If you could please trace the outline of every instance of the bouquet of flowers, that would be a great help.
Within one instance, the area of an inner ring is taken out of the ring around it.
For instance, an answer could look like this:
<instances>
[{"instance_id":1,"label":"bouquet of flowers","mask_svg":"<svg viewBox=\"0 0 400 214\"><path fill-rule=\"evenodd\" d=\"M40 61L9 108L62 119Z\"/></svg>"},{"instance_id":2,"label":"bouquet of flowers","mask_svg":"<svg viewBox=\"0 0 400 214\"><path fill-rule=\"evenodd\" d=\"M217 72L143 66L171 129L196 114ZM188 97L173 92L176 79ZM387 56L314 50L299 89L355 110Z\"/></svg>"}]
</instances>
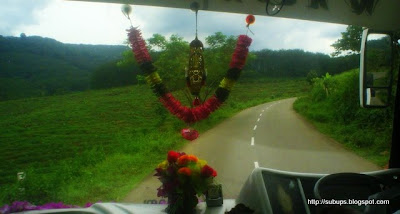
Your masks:
<instances>
[{"instance_id":1,"label":"bouquet of flowers","mask_svg":"<svg viewBox=\"0 0 400 214\"><path fill-rule=\"evenodd\" d=\"M169 206L166 211L169 213L193 213L198 201L197 196L203 195L214 182L214 177L217 176L217 172L207 164L205 160L198 159L196 156L172 151L168 151L167 160L160 163L156 169L156 174L161 182L162 184L160 188L158 188L158 197L167 197Z\"/></svg>"}]
</instances>

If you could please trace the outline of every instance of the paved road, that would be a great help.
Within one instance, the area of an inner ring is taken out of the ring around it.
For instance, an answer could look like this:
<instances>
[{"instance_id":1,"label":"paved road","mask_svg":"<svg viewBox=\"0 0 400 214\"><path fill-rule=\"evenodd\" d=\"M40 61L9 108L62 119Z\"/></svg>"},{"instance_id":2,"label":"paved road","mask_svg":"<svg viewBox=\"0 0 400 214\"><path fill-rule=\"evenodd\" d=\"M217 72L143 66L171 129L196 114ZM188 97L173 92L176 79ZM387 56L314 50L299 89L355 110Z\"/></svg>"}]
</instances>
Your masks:
<instances>
[{"instance_id":1,"label":"paved road","mask_svg":"<svg viewBox=\"0 0 400 214\"><path fill-rule=\"evenodd\" d=\"M196 140L186 145L182 150L187 153L196 155L200 158L208 161L209 165L215 168L218 172L217 181L223 184L224 198L236 198L244 182L255 167L264 167L297 172L323 173L348 172L361 172L379 170L379 167L343 148L340 144L318 132L292 109L294 98L271 102L247 109L220 124L211 130L204 133ZM156 196L156 189L160 186L160 182L154 177L150 175L129 194L124 201L142 203L146 200L153 199L159 200Z\"/></svg>"}]
</instances>

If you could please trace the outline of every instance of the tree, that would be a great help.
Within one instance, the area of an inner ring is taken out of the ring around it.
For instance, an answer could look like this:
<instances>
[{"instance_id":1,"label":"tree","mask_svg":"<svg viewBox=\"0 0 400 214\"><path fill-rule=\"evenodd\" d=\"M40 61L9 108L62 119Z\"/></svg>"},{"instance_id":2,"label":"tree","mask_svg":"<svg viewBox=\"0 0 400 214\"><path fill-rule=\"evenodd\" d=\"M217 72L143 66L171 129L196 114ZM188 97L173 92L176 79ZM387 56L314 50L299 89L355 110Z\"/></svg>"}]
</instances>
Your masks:
<instances>
[{"instance_id":1,"label":"tree","mask_svg":"<svg viewBox=\"0 0 400 214\"><path fill-rule=\"evenodd\" d=\"M159 41L152 44L158 44L161 50L159 54L158 58L154 63L162 79L165 80L165 83L170 90L175 90L184 86L185 84L185 69L188 65L189 50L189 46L188 42L184 41L183 38L177 35L171 35L168 40L160 35L156 34L151 38L149 39L149 43L153 43L150 41Z\"/></svg>"},{"instance_id":2,"label":"tree","mask_svg":"<svg viewBox=\"0 0 400 214\"><path fill-rule=\"evenodd\" d=\"M236 37L232 36L227 36L220 32L217 32L212 35L206 37L206 43L209 47L205 49L204 57L205 55L205 65L208 74L207 78L207 82L210 84L215 81L219 82L225 74L227 69L229 68L229 64L237 41Z\"/></svg>"},{"instance_id":3,"label":"tree","mask_svg":"<svg viewBox=\"0 0 400 214\"><path fill-rule=\"evenodd\" d=\"M26 37L27 37L25 33L21 33L20 36L21 39L26 39Z\"/></svg>"},{"instance_id":4,"label":"tree","mask_svg":"<svg viewBox=\"0 0 400 214\"><path fill-rule=\"evenodd\" d=\"M90 88L95 89L101 89L108 88L125 86L135 84L139 80L135 77L139 74L140 70L136 63L126 64L122 64L116 61L112 61L104 64L95 69L91 76Z\"/></svg>"},{"instance_id":5,"label":"tree","mask_svg":"<svg viewBox=\"0 0 400 214\"><path fill-rule=\"evenodd\" d=\"M151 50L154 50L154 48L158 48L160 50L164 50L166 47L167 41L165 37L159 34L153 34L153 37L149 39L148 40L149 46Z\"/></svg>"},{"instance_id":6,"label":"tree","mask_svg":"<svg viewBox=\"0 0 400 214\"><path fill-rule=\"evenodd\" d=\"M360 49L362 33L362 27L350 25L346 28L346 31L341 33L342 34L342 38L338 40L333 44L331 46L335 48L335 52L331 54L333 55L331 56L337 56L341 54L350 54L359 53Z\"/></svg>"}]
</instances>

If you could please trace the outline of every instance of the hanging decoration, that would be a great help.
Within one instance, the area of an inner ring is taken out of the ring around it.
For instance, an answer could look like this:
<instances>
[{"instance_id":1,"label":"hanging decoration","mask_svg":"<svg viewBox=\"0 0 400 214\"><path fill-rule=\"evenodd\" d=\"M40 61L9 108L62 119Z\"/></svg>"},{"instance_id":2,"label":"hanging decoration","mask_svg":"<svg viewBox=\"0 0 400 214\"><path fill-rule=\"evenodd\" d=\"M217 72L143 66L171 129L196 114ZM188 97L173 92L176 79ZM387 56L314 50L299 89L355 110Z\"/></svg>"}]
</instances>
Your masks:
<instances>
[{"instance_id":1,"label":"hanging decoration","mask_svg":"<svg viewBox=\"0 0 400 214\"><path fill-rule=\"evenodd\" d=\"M252 14L248 15L246 18L246 22L247 24L246 26L249 32L250 31L254 36L254 33L250 30L249 26L255 22L255 18L254 15L250 15Z\"/></svg>"},{"instance_id":2,"label":"hanging decoration","mask_svg":"<svg viewBox=\"0 0 400 214\"><path fill-rule=\"evenodd\" d=\"M192 129L188 128L184 128L186 129L182 129L181 132L182 137L188 140L192 141L198 138L199 134L197 130Z\"/></svg>"},{"instance_id":3,"label":"hanging decoration","mask_svg":"<svg viewBox=\"0 0 400 214\"><path fill-rule=\"evenodd\" d=\"M200 105L193 108L191 108L184 106L169 92L152 63L151 59L139 29L132 27L128 32L129 40L136 60L144 74L147 82L166 108L174 115L185 122L190 124L207 118L213 111L217 110L228 97L233 86L240 76L241 71L245 63L248 52L248 48L252 42L251 38L245 35L240 35L230 64L230 68L212 97Z\"/></svg>"},{"instance_id":4,"label":"hanging decoration","mask_svg":"<svg viewBox=\"0 0 400 214\"><path fill-rule=\"evenodd\" d=\"M203 50L204 46L200 40L198 40L197 30L198 22L197 23L198 18L198 14L199 4L195 2L191 4L191 9L195 12L196 16L196 30L195 39L190 43L190 47L189 66L185 74L187 87L188 87L190 92L194 97L193 101L192 106L197 106L201 104L200 99L200 94L201 88L205 85L206 77L206 73L204 63Z\"/></svg>"},{"instance_id":5,"label":"hanging decoration","mask_svg":"<svg viewBox=\"0 0 400 214\"><path fill-rule=\"evenodd\" d=\"M240 76L242 68L244 67L252 39L246 35L240 35L237 42L227 73L220 83L214 94L210 98L194 107L183 106L180 101L176 99L166 87L153 64L151 58L140 30L136 27L132 27L127 31L129 41L136 60L142 71L147 83L161 102L169 112L188 124L192 124L198 121L205 119L213 112L219 108L226 100L234 85ZM200 53L201 45L194 39L193 51L190 56L194 58L189 58L189 65L198 70L204 71L204 63L202 55ZM181 133L183 137L190 140L198 137L198 132L192 129L184 130ZM206 81L202 73L197 73L195 76L194 72L192 77L196 77L199 79L193 78L194 82L199 83L198 80L202 77L201 81ZM191 91L191 93L196 95L201 90L196 85Z\"/></svg>"},{"instance_id":6,"label":"hanging decoration","mask_svg":"<svg viewBox=\"0 0 400 214\"><path fill-rule=\"evenodd\" d=\"M253 24L255 22L255 18L254 15L249 14L246 18L247 27L249 27L249 25Z\"/></svg>"}]
</instances>

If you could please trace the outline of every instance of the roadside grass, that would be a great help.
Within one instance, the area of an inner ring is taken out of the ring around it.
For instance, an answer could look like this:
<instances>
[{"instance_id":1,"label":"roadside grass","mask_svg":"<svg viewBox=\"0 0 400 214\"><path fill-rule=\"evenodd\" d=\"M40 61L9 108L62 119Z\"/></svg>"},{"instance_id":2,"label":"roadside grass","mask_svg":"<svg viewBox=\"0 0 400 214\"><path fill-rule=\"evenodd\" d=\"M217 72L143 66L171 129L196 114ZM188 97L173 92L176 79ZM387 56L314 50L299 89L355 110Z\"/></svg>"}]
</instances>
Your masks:
<instances>
[{"instance_id":1,"label":"roadside grass","mask_svg":"<svg viewBox=\"0 0 400 214\"><path fill-rule=\"evenodd\" d=\"M331 77L327 77L316 79L312 88L309 94L296 100L294 104L294 109L309 120L319 131L331 137L344 145L350 150L361 156L382 167L388 163L391 139L393 116L393 108L381 109L364 109L359 107L358 88L358 70L354 70Z\"/></svg>"},{"instance_id":2,"label":"roadside grass","mask_svg":"<svg viewBox=\"0 0 400 214\"><path fill-rule=\"evenodd\" d=\"M137 85L128 87L84 92L65 95L26 99L0 102L0 207L17 200L25 200L38 204L61 201L70 204L82 205L88 202L107 201L120 201L146 176L153 171L157 164L164 159L167 152L172 149L178 150L187 142L180 135L180 129L187 127L184 123L168 113L146 85ZM192 126L202 133L225 119L246 108L274 100L304 95L309 90L305 79L261 79L253 80L239 81L224 105L207 119ZM17 182L17 172L26 172L26 179ZM178 90L175 95L184 102L184 94Z\"/></svg>"}]
</instances>

